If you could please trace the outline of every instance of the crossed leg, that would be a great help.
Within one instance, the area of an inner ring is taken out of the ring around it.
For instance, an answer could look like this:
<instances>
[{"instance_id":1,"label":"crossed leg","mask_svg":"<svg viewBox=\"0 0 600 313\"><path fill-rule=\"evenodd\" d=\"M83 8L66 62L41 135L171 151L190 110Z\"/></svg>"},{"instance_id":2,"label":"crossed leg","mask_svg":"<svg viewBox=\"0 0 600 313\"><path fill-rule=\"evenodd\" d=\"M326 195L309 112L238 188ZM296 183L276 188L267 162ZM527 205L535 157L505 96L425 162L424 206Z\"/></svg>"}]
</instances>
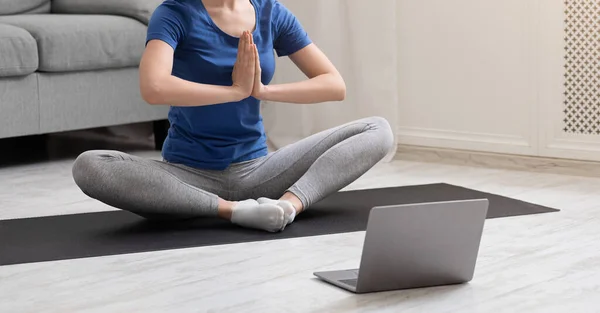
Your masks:
<instances>
[{"instance_id":1,"label":"crossed leg","mask_svg":"<svg viewBox=\"0 0 600 313\"><path fill-rule=\"evenodd\" d=\"M72 171L75 182L85 194L106 204L120 209L129 211L145 217L162 217L172 219L189 218L207 216L218 216L219 194L225 193L222 182L217 175L203 175L190 169L161 161L142 158L118 151L98 150L83 152L76 160L73 166Z\"/></svg>"},{"instance_id":2,"label":"crossed leg","mask_svg":"<svg viewBox=\"0 0 600 313\"><path fill-rule=\"evenodd\" d=\"M272 232L281 230L292 220L296 213L353 182L369 170L389 152L394 141L389 124L383 118L368 118L346 124L317 134L281 149L253 163L248 174L232 182L225 171L198 170L183 166L133 156L122 152L98 150L85 152L78 157L73 166L73 176L76 183L85 194L108 205L135 213L148 218L163 218L174 219L204 217L219 217L227 219L241 226L266 230ZM286 200L287 202L255 202L262 197ZM229 202L223 198L238 201L242 202ZM286 208L287 203L293 206Z\"/></svg>"},{"instance_id":3,"label":"crossed leg","mask_svg":"<svg viewBox=\"0 0 600 313\"><path fill-rule=\"evenodd\" d=\"M148 219L183 219L203 217L221 217L243 227L260 229L271 232L280 231L285 225L285 215L283 209L273 204L260 204L255 201L230 202L223 200L228 196L226 172L217 171L198 170L184 166L139 157L116 151L95 150L82 153L73 164L73 176L76 183L85 194L108 205L137 214Z\"/></svg>"},{"instance_id":4,"label":"crossed leg","mask_svg":"<svg viewBox=\"0 0 600 313\"><path fill-rule=\"evenodd\" d=\"M253 198L266 197L277 203L276 199L287 201L292 204L295 211L293 215L302 211L331 194L340 190L356 180L384 158L392 149L394 142L393 134L390 125L385 119L378 117L372 117L351 122L319 133L282 148L266 157L232 187L235 192L235 198Z\"/></svg>"}]
</instances>

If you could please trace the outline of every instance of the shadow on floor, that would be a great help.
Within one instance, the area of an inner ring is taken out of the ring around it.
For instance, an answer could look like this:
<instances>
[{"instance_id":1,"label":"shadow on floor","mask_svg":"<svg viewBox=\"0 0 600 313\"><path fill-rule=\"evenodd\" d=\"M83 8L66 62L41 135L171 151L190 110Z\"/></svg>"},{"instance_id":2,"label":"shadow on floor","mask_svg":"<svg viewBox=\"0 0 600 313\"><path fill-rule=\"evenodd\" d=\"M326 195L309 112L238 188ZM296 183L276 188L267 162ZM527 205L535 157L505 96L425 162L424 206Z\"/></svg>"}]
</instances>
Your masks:
<instances>
[{"instance_id":1,"label":"shadow on floor","mask_svg":"<svg viewBox=\"0 0 600 313\"><path fill-rule=\"evenodd\" d=\"M0 139L0 168L10 166L68 159L73 159L83 152L90 150L116 150L129 152L148 151L155 151L155 144L153 138L141 138L134 139L116 136L104 129L95 129L92 130L20 137Z\"/></svg>"}]
</instances>

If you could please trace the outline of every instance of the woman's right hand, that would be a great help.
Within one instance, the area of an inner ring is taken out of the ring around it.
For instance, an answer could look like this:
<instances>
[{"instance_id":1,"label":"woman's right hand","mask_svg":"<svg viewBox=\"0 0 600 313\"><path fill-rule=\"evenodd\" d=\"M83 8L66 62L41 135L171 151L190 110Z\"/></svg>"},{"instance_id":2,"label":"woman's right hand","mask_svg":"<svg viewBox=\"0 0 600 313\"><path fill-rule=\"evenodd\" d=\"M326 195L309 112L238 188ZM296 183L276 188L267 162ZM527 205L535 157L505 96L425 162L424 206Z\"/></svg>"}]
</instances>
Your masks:
<instances>
[{"instance_id":1,"label":"woman's right hand","mask_svg":"<svg viewBox=\"0 0 600 313\"><path fill-rule=\"evenodd\" d=\"M250 97L254 88L255 68L256 57L254 51L254 44L251 32L245 31L241 37L239 42L237 58L234 67L232 77L234 90L244 99Z\"/></svg>"}]
</instances>

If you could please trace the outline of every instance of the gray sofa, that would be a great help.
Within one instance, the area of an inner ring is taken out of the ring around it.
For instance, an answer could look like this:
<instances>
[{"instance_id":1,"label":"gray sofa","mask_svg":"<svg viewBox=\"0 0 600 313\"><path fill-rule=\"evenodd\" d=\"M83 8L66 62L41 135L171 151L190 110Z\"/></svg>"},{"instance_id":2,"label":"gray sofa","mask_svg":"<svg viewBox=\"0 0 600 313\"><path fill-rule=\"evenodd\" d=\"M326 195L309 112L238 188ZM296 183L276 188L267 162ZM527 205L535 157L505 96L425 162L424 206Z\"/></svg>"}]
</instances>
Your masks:
<instances>
[{"instance_id":1,"label":"gray sofa","mask_svg":"<svg viewBox=\"0 0 600 313\"><path fill-rule=\"evenodd\" d=\"M148 21L153 11L162 1L158 0L0 0L0 138L4 138L51 133L151 121L165 121L168 107L146 105L140 96L138 80L138 66L143 51Z\"/></svg>"}]
</instances>

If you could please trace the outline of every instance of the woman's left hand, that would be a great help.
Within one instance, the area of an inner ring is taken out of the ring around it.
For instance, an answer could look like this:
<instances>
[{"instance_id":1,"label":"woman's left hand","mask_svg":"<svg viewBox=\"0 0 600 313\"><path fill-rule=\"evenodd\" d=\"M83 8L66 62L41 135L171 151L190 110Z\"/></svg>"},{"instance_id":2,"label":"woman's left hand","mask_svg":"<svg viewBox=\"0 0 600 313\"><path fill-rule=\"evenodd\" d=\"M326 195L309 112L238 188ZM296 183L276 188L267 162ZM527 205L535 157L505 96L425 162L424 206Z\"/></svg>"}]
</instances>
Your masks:
<instances>
[{"instance_id":1,"label":"woman's left hand","mask_svg":"<svg viewBox=\"0 0 600 313\"><path fill-rule=\"evenodd\" d=\"M264 98L266 91L266 87L262 82L262 74L259 54L257 46L254 47L255 59L255 67L256 67L255 71L254 88L252 92L252 97L253 97L260 100L265 100Z\"/></svg>"}]
</instances>

